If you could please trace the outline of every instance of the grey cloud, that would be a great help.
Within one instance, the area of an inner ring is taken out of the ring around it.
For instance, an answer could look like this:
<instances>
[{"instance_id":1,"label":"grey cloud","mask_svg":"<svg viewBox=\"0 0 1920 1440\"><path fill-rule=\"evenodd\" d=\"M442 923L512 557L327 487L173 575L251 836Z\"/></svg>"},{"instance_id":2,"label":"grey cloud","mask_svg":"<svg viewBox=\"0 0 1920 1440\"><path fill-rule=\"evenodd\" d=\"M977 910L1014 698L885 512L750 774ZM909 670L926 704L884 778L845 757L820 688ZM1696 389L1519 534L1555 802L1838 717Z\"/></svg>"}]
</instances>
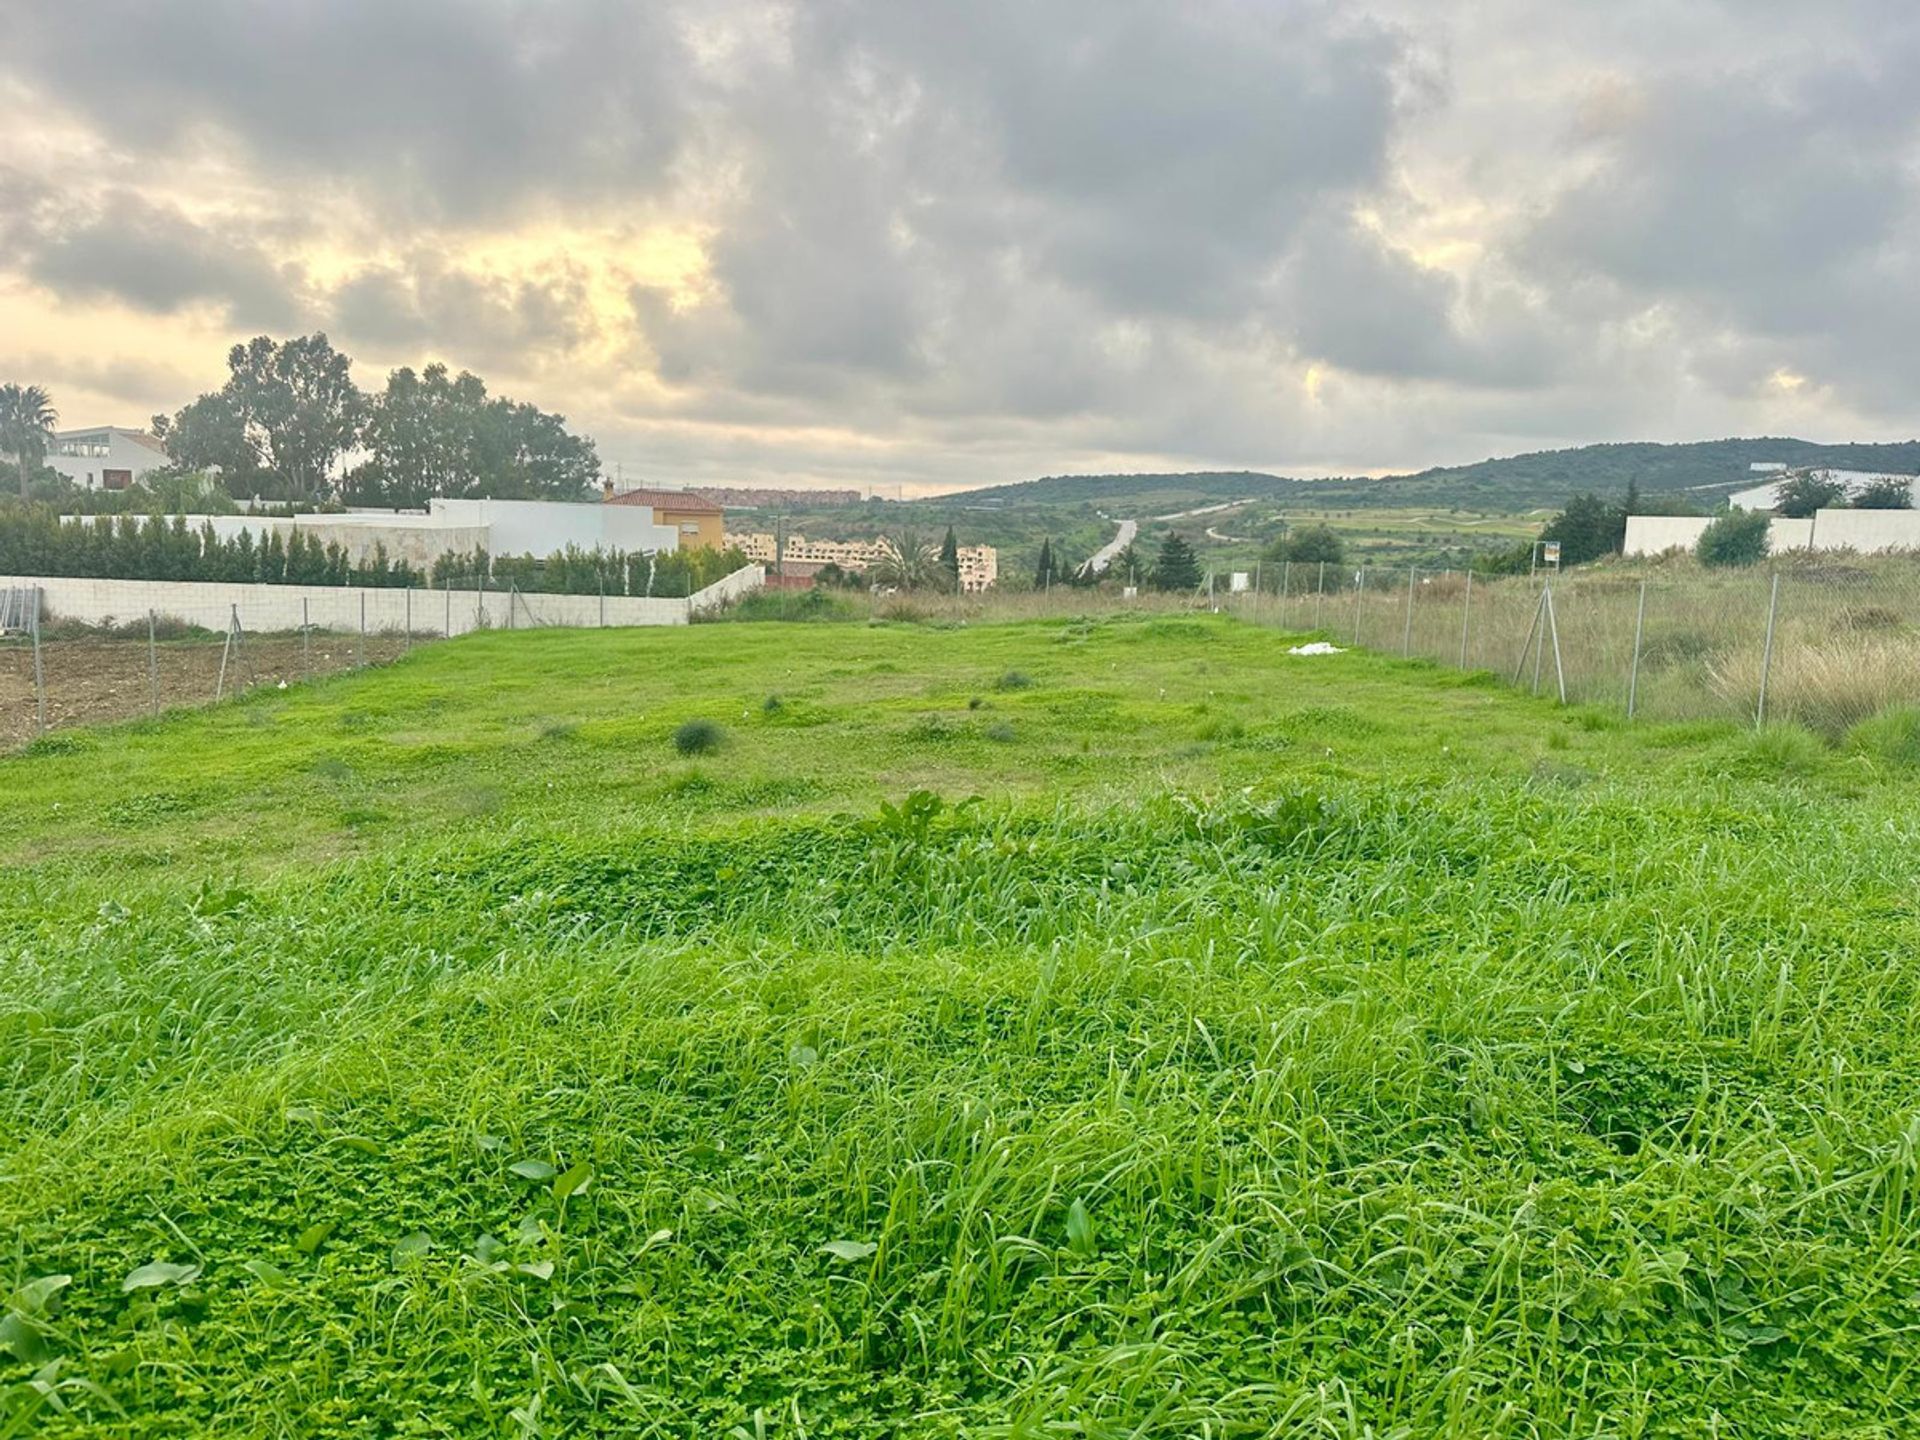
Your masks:
<instances>
[{"instance_id":1,"label":"grey cloud","mask_svg":"<svg viewBox=\"0 0 1920 1440\"><path fill-rule=\"evenodd\" d=\"M148 312L169 313L198 302L223 306L238 326L282 329L299 323L298 275L272 262L262 250L242 239L230 239L172 209L156 205L130 192L108 194L99 210L15 237L24 250L25 272L32 280L65 295L108 296Z\"/></svg>"},{"instance_id":2,"label":"grey cloud","mask_svg":"<svg viewBox=\"0 0 1920 1440\"><path fill-rule=\"evenodd\" d=\"M507 214L530 196L620 199L657 180L677 149L682 52L665 8L603 0L550 4L534 0L281 0L189 0L162 6L142 0L90 0L84 4L0 0L11 72L54 104L83 114L114 142L150 153L200 150L210 142L236 149L287 182L328 181L303 198L315 204L341 189L391 213L472 217Z\"/></svg>"},{"instance_id":3,"label":"grey cloud","mask_svg":"<svg viewBox=\"0 0 1920 1440\"><path fill-rule=\"evenodd\" d=\"M541 278L505 279L466 272L431 253L416 255L405 264L367 268L347 280L330 294L331 328L345 341L363 343L392 352L418 353L442 349L458 355L460 364L523 363L546 354L565 354L588 339L594 328L583 281L576 274L562 273Z\"/></svg>"}]
</instances>

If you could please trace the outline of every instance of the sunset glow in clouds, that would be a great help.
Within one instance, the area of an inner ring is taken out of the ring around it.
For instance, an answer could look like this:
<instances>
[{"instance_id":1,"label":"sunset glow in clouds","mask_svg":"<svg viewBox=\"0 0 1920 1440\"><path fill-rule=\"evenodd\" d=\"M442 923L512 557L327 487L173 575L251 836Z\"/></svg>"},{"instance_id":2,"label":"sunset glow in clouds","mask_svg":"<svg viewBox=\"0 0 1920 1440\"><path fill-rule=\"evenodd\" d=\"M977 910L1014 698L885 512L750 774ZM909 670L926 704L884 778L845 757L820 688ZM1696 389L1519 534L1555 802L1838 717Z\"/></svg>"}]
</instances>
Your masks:
<instances>
[{"instance_id":1,"label":"sunset glow in clouds","mask_svg":"<svg viewBox=\"0 0 1920 1440\"><path fill-rule=\"evenodd\" d=\"M441 359L570 418L633 478L959 486L1072 470L1252 467L1302 474L1406 468L1585 440L1797 433L1824 439L1909 438L1920 286L1914 217L1920 15L1893 0L1802 6L1784 0L1319 4L515 3L511 0L0 0L0 378L46 384L68 424L139 423L217 383L233 340L325 328L374 387L389 367Z\"/></svg>"}]
</instances>

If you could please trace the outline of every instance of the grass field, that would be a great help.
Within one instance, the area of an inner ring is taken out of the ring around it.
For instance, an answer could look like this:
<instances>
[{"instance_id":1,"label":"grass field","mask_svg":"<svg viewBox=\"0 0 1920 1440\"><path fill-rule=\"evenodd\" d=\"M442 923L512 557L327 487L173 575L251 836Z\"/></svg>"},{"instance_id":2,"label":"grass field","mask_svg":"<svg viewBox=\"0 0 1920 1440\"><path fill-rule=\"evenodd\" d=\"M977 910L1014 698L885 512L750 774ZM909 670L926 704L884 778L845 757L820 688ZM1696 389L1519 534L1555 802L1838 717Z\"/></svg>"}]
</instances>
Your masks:
<instances>
[{"instance_id":1,"label":"grass field","mask_svg":"<svg viewBox=\"0 0 1920 1440\"><path fill-rule=\"evenodd\" d=\"M0 1347L0 1435L784 1436L1898 1437L1920 1424L1920 832L1911 771L1872 753L1710 724L1629 729L1601 712L1555 709L1477 677L1369 655L1289 659L1285 637L1223 618L1143 615L973 627L756 625L479 635L430 647L401 664L116 729L60 732L0 762L0 1216L9 1247Z\"/></svg>"}]
</instances>

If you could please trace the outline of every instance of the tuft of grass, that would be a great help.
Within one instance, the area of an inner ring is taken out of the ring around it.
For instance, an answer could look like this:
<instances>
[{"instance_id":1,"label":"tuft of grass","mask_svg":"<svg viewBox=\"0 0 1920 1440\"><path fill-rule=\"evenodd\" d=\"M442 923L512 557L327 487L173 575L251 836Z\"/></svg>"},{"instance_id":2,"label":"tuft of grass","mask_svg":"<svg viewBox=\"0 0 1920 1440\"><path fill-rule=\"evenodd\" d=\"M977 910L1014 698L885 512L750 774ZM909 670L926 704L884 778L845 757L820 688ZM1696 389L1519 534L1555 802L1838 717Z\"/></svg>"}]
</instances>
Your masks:
<instances>
[{"instance_id":1,"label":"tuft of grass","mask_svg":"<svg viewBox=\"0 0 1920 1440\"><path fill-rule=\"evenodd\" d=\"M785 708L782 698L776 693L770 693L764 699L761 706L762 714L770 716L777 715Z\"/></svg>"},{"instance_id":2,"label":"tuft of grass","mask_svg":"<svg viewBox=\"0 0 1920 1440\"><path fill-rule=\"evenodd\" d=\"M726 741L726 733L723 727L712 719L696 718L681 723L672 733L672 745L682 757L716 753Z\"/></svg>"},{"instance_id":3,"label":"tuft of grass","mask_svg":"<svg viewBox=\"0 0 1920 1440\"><path fill-rule=\"evenodd\" d=\"M1017 691L1031 688L1035 681L1025 672L1015 669L1009 669L1001 674L994 684L994 689L1002 691Z\"/></svg>"},{"instance_id":4,"label":"tuft of grass","mask_svg":"<svg viewBox=\"0 0 1920 1440\"><path fill-rule=\"evenodd\" d=\"M1847 733L1846 742L1849 749L1872 756L1891 765L1906 768L1920 768L1920 708L1896 705L1858 723Z\"/></svg>"},{"instance_id":5,"label":"tuft of grass","mask_svg":"<svg viewBox=\"0 0 1920 1440\"><path fill-rule=\"evenodd\" d=\"M1783 722L1769 724L1749 738L1749 752L1767 773L1791 776L1806 776L1817 772L1826 762L1828 749L1821 737L1798 725Z\"/></svg>"}]
</instances>

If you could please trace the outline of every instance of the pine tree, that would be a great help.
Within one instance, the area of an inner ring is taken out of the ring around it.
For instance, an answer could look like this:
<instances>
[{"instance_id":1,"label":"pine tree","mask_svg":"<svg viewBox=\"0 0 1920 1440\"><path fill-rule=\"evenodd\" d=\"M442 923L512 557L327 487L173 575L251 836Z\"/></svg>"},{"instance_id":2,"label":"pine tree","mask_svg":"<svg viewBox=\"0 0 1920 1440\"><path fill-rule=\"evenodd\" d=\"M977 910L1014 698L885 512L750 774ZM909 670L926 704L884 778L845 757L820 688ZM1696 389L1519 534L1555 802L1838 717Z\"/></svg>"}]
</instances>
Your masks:
<instances>
[{"instance_id":1,"label":"pine tree","mask_svg":"<svg viewBox=\"0 0 1920 1440\"><path fill-rule=\"evenodd\" d=\"M1197 558L1190 544L1176 532L1170 532L1164 541L1154 568L1154 583L1159 590L1174 592L1186 592L1194 590L1200 582L1200 572Z\"/></svg>"},{"instance_id":2,"label":"pine tree","mask_svg":"<svg viewBox=\"0 0 1920 1440\"><path fill-rule=\"evenodd\" d=\"M1044 538L1033 585L1036 590L1043 590L1049 587L1054 575L1054 560L1050 538Z\"/></svg>"},{"instance_id":3,"label":"pine tree","mask_svg":"<svg viewBox=\"0 0 1920 1440\"><path fill-rule=\"evenodd\" d=\"M956 534L951 524L947 529L939 554L939 563L948 573L956 590L959 582L959 555Z\"/></svg>"}]
</instances>

